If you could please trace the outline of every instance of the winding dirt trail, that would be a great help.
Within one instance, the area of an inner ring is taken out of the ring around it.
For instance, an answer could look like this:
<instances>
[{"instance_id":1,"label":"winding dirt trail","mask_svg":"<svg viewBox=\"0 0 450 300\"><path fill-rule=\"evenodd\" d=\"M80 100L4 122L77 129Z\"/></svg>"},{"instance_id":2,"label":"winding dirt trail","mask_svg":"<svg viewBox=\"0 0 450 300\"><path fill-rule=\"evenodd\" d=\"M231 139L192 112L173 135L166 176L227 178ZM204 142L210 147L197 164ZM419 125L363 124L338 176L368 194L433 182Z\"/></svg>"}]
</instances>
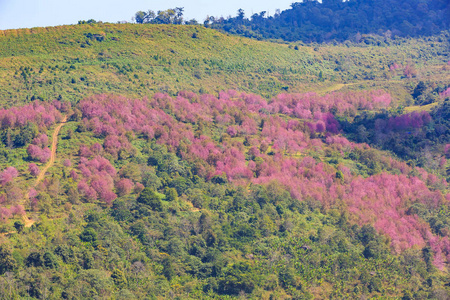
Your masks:
<instances>
[{"instance_id":1,"label":"winding dirt trail","mask_svg":"<svg viewBox=\"0 0 450 300\"><path fill-rule=\"evenodd\" d=\"M56 127L52 136L51 154L50 159L45 166L40 172L38 176L34 185L35 188L44 178L47 171L54 163L56 158L57 142L58 142L57 138L59 134L60 130L65 124L67 120L67 116L65 116L59 125Z\"/></svg>"},{"instance_id":2,"label":"winding dirt trail","mask_svg":"<svg viewBox=\"0 0 450 300\"><path fill-rule=\"evenodd\" d=\"M61 129L65 124L67 121L67 116L64 116L64 117L55 129L52 135L52 137L51 154L50 159L45 166L41 169L39 174L33 187L36 187L45 177L45 175L47 171L54 163L56 159L56 153L58 140L58 136ZM25 227L30 227L36 222L33 220L28 218L26 214L22 217ZM28 192L25 198L28 199Z\"/></svg>"}]
</instances>

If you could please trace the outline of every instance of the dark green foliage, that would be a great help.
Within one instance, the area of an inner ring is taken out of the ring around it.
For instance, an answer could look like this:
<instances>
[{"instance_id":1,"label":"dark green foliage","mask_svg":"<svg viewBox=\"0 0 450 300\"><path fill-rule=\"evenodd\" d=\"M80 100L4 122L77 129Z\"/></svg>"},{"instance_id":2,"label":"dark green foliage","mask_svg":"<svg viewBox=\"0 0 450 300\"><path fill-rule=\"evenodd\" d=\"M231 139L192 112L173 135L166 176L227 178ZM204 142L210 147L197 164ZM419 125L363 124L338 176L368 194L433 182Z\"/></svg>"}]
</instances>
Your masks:
<instances>
[{"instance_id":1,"label":"dark green foliage","mask_svg":"<svg viewBox=\"0 0 450 300\"><path fill-rule=\"evenodd\" d=\"M292 269L294 268L288 266L284 266L279 272L278 275L278 279L280 283L280 285L286 288L290 287L294 287L296 286L295 273L295 269Z\"/></svg>"},{"instance_id":2,"label":"dark green foliage","mask_svg":"<svg viewBox=\"0 0 450 300\"><path fill-rule=\"evenodd\" d=\"M93 268L94 260L93 256L91 251L87 250L84 250L82 254L82 256L81 265L83 269L89 269Z\"/></svg>"},{"instance_id":3,"label":"dark green foliage","mask_svg":"<svg viewBox=\"0 0 450 300\"><path fill-rule=\"evenodd\" d=\"M432 251L430 247L426 247L422 249L422 252L423 258L426 264L427 268L428 272L429 271L433 269L432 258Z\"/></svg>"},{"instance_id":4,"label":"dark green foliage","mask_svg":"<svg viewBox=\"0 0 450 300\"><path fill-rule=\"evenodd\" d=\"M117 200L113 203L111 215L118 221L127 221L131 219L132 215L130 211L129 207L127 207L126 202L122 200Z\"/></svg>"},{"instance_id":5,"label":"dark green foliage","mask_svg":"<svg viewBox=\"0 0 450 300\"><path fill-rule=\"evenodd\" d=\"M43 266L43 262L42 255L38 252L31 252L28 256L26 260L26 264L29 268L31 266L35 267L39 267Z\"/></svg>"},{"instance_id":6,"label":"dark green foliage","mask_svg":"<svg viewBox=\"0 0 450 300\"><path fill-rule=\"evenodd\" d=\"M235 17L218 18L205 21L205 25L224 30L232 34L237 34L256 39L280 39L288 41L322 42L333 40L350 40L368 45L385 46L394 35L410 36L427 35L435 34L444 29L449 28L450 24L449 20L450 8L443 0L433 0L425 2L413 1L406 4L400 0L370 1L312 1L292 2L291 8L269 17L265 17L266 11L253 14L250 19L244 18L244 13L241 9ZM384 33L384 35L377 38L372 36L362 38L361 34L368 34L370 33ZM431 14L440 17L430 18Z\"/></svg>"},{"instance_id":7,"label":"dark green foliage","mask_svg":"<svg viewBox=\"0 0 450 300\"><path fill-rule=\"evenodd\" d=\"M43 264L46 268L53 269L57 268L58 266L58 262L56 257L53 253L49 252L45 252L43 256Z\"/></svg>"},{"instance_id":8,"label":"dark green foliage","mask_svg":"<svg viewBox=\"0 0 450 300\"><path fill-rule=\"evenodd\" d=\"M422 95L427 88L426 84L422 81L419 81L419 82L415 88L412 94L413 98L417 99L418 97Z\"/></svg>"},{"instance_id":9,"label":"dark green foliage","mask_svg":"<svg viewBox=\"0 0 450 300\"><path fill-rule=\"evenodd\" d=\"M170 257L165 257L162 262L163 269L162 272L163 274L169 281L176 275L175 272L172 260Z\"/></svg>"},{"instance_id":10,"label":"dark green foliage","mask_svg":"<svg viewBox=\"0 0 450 300\"><path fill-rule=\"evenodd\" d=\"M363 225L359 233L359 240L361 241L363 245L366 245L375 240L377 236L377 233L373 226L367 225Z\"/></svg>"},{"instance_id":11,"label":"dark green foliage","mask_svg":"<svg viewBox=\"0 0 450 300\"><path fill-rule=\"evenodd\" d=\"M370 241L365 248L363 252L364 257L367 258L382 258L382 256L385 252L385 250L382 244L379 243L381 242L375 241Z\"/></svg>"},{"instance_id":12,"label":"dark green foliage","mask_svg":"<svg viewBox=\"0 0 450 300\"><path fill-rule=\"evenodd\" d=\"M160 198L152 189L147 187L141 193L137 199L137 202L145 205L148 206L153 210L158 211L162 211L162 203Z\"/></svg>"},{"instance_id":13,"label":"dark green foliage","mask_svg":"<svg viewBox=\"0 0 450 300\"><path fill-rule=\"evenodd\" d=\"M172 196L176 196L178 194L185 194L185 192L192 184L192 182L181 176L176 176L178 177L173 178L168 185L170 185L168 186L174 190L175 191L169 193L172 193ZM175 193L174 195L173 192ZM175 198L170 198L173 199ZM167 200L170 201L172 200Z\"/></svg>"},{"instance_id":14,"label":"dark green foliage","mask_svg":"<svg viewBox=\"0 0 450 300\"><path fill-rule=\"evenodd\" d=\"M238 295L242 291L246 293L251 293L255 287L256 282L255 277L256 274L252 271L252 268L250 264L246 262L239 262L234 264L227 268L222 277L219 278L218 283L218 293L222 294L233 295Z\"/></svg>"},{"instance_id":15,"label":"dark green foliage","mask_svg":"<svg viewBox=\"0 0 450 300\"><path fill-rule=\"evenodd\" d=\"M241 224L235 224L232 236L236 239L243 242L248 242L259 236L259 232L254 227L252 224L245 223Z\"/></svg>"},{"instance_id":16,"label":"dark green foliage","mask_svg":"<svg viewBox=\"0 0 450 300\"><path fill-rule=\"evenodd\" d=\"M97 233L93 228L89 227L88 226L80 235L80 239L84 242L95 243L93 242L97 241Z\"/></svg>"},{"instance_id":17,"label":"dark green foliage","mask_svg":"<svg viewBox=\"0 0 450 300\"><path fill-rule=\"evenodd\" d=\"M3 144L8 147L16 147L14 148L22 147L29 144L36 136L38 132L37 126L29 121L25 126L14 130L10 128L6 130L2 130L0 133L1 139Z\"/></svg>"},{"instance_id":18,"label":"dark green foliage","mask_svg":"<svg viewBox=\"0 0 450 300\"><path fill-rule=\"evenodd\" d=\"M22 233L23 229L24 229L24 225L23 222L19 221L15 221L17 222L14 222L14 228L16 229L18 233Z\"/></svg>"},{"instance_id":19,"label":"dark green foliage","mask_svg":"<svg viewBox=\"0 0 450 300\"><path fill-rule=\"evenodd\" d=\"M115 269L111 275L111 277L113 280L115 285L119 287L123 287L125 286L127 281L125 275L123 271L119 269Z\"/></svg>"},{"instance_id":20,"label":"dark green foliage","mask_svg":"<svg viewBox=\"0 0 450 300\"><path fill-rule=\"evenodd\" d=\"M345 120L341 120L341 124L347 136L357 142L364 142L369 143L372 147L376 147L393 152L397 156L413 165L423 167L430 170L437 171L447 177L443 170L439 170L439 158L444 152L444 145L450 143L450 101L446 100L440 104L435 106L429 114L430 122L425 122L421 127L415 128L412 126L400 129L394 127L388 130L379 128L381 123L388 123L391 119L402 117L402 112L384 112L377 114L363 114L357 117L350 123ZM377 155L375 150L358 153L356 150L348 154L349 158L358 160L362 164L366 166L368 174L376 174L381 171L381 167L377 162ZM422 92L423 82L418 84L414 93L420 94ZM419 98L424 100L424 95L420 95Z\"/></svg>"},{"instance_id":21,"label":"dark green foliage","mask_svg":"<svg viewBox=\"0 0 450 300\"><path fill-rule=\"evenodd\" d=\"M183 13L184 7L174 7L176 8L168 9L163 11L159 11L156 13L150 9L148 12L139 11L135 14L134 19L137 23L144 24L142 23L148 24L146 23L155 24L183 24Z\"/></svg>"},{"instance_id":22,"label":"dark green foliage","mask_svg":"<svg viewBox=\"0 0 450 300\"><path fill-rule=\"evenodd\" d=\"M38 130L35 124L28 122L26 126L23 128L15 135L14 140L14 146L17 147L21 147L26 145L31 142L34 137L36 137Z\"/></svg>"},{"instance_id":23,"label":"dark green foliage","mask_svg":"<svg viewBox=\"0 0 450 300\"><path fill-rule=\"evenodd\" d=\"M342 182L344 182L344 176L342 172L343 171L338 170L336 173L336 179Z\"/></svg>"},{"instance_id":24,"label":"dark green foliage","mask_svg":"<svg viewBox=\"0 0 450 300\"><path fill-rule=\"evenodd\" d=\"M226 184L228 181L225 174L221 174L223 175L216 175L211 178L211 182L217 184Z\"/></svg>"},{"instance_id":25,"label":"dark green foliage","mask_svg":"<svg viewBox=\"0 0 450 300\"><path fill-rule=\"evenodd\" d=\"M0 275L2 275L6 272L14 271L13 270L17 264L12 256L10 249L7 248L6 245L0 245Z\"/></svg>"},{"instance_id":26,"label":"dark green foliage","mask_svg":"<svg viewBox=\"0 0 450 300\"><path fill-rule=\"evenodd\" d=\"M78 259L77 260L76 254L73 249L73 248L66 244L62 244L64 245L57 246L54 251L55 254L61 257L64 262L68 264L72 264L77 263Z\"/></svg>"},{"instance_id":27,"label":"dark green foliage","mask_svg":"<svg viewBox=\"0 0 450 300\"><path fill-rule=\"evenodd\" d=\"M80 20L79 19L78 24L93 24L97 23L97 21L93 19L88 19L90 20L85 21L87 20Z\"/></svg>"},{"instance_id":28,"label":"dark green foliage","mask_svg":"<svg viewBox=\"0 0 450 300\"><path fill-rule=\"evenodd\" d=\"M80 296L84 298L88 298L96 295L100 295L111 289L113 283L111 278L107 272L100 270L92 269L90 270L82 270L76 279L83 283L84 288Z\"/></svg>"},{"instance_id":29,"label":"dark green foliage","mask_svg":"<svg viewBox=\"0 0 450 300\"><path fill-rule=\"evenodd\" d=\"M140 220L135 222L130 226L130 230L133 235L138 237L141 242L146 245L149 241L146 234L147 232L146 226L142 220Z\"/></svg>"},{"instance_id":30,"label":"dark green foliage","mask_svg":"<svg viewBox=\"0 0 450 300\"><path fill-rule=\"evenodd\" d=\"M165 196L166 196L165 200L168 201L176 201L178 198L178 194L176 189L174 188L167 188L166 191Z\"/></svg>"}]
</instances>

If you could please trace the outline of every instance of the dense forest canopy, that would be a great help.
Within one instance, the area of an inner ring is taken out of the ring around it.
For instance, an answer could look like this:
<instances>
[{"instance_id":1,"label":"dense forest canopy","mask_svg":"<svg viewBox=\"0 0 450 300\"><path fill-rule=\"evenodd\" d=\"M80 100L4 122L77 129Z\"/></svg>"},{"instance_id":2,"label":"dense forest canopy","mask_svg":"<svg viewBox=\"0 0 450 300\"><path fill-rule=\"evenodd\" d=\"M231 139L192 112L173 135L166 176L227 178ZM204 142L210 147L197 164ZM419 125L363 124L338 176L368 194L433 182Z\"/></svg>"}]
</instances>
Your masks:
<instances>
[{"instance_id":1,"label":"dense forest canopy","mask_svg":"<svg viewBox=\"0 0 450 300\"><path fill-rule=\"evenodd\" d=\"M288 41L302 40L308 42L314 41L319 42L334 40L340 41L347 40L358 40L361 34L376 34L390 36L409 36L432 35L450 27L450 5L448 1L440 0L419 1L415 0L408 1L398 0L352 0L348 1L330 0L325 0L321 2L308 0L306 1L292 3L291 8L271 16L266 16L265 12L254 14L249 18L245 18L243 11L239 11L237 16L232 18L213 18L206 22L211 27L224 30L230 33L256 38L282 39Z\"/></svg>"},{"instance_id":2,"label":"dense forest canopy","mask_svg":"<svg viewBox=\"0 0 450 300\"><path fill-rule=\"evenodd\" d=\"M34 101L26 105L0 111L3 136L0 163L7 166L0 174L0 230L0 284L7 298L94 298L139 299L146 296L156 299L175 297L182 299L248 297L253 299L381 296L419 298L447 295L445 270L450 259L449 221L447 183L444 178L394 159L364 143L354 143L346 139L336 118L350 117L366 111L381 113L394 104L391 96L383 90L337 93L320 96L314 93L280 94L268 102L260 96L230 90L217 96L182 91L175 97L159 93L150 98L134 99L113 95L98 95L85 98L78 103ZM432 118L426 112L412 116L394 117L387 121L385 132L416 129L425 131ZM47 176L45 167L50 159L48 130L64 120L63 115L68 116L60 137L56 162ZM448 165L444 156L440 168L444 172Z\"/></svg>"}]
</instances>

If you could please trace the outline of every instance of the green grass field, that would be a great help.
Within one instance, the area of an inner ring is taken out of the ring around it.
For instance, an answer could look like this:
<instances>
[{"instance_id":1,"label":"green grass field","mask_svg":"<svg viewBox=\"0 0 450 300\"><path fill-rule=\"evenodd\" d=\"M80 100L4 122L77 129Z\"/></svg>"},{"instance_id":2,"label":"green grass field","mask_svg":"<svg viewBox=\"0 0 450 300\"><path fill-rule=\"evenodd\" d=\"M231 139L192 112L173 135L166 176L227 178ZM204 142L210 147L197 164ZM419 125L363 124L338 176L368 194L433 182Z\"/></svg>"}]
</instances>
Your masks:
<instances>
[{"instance_id":1,"label":"green grass field","mask_svg":"<svg viewBox=\"0 0 450 300\"><path fill-rule=\"evenodd\" d=\"M216 93L221 90L235 89L257 93L267 97L283 92L326 91L333 85L351 83L354 89L380 87L394 90L402 98L410 80L402 78L402 72L391 73L388 66L394 62L400 65L414 65L420 78L431 78L436 82L446 79L450 73L442 68L448 59L444 53L449 44L441 39L391 41L389 46L363 46L351 47L345 44L333 45L302 45L274 43L227 35L199 26L116 24L93 24L0 31L0 103L4 106L10 106L36 99L50 100L55 98L76 101L87 95L102 93L119 93L131 96L142 96L160 92L175 94L181 90L191 90L195 92Z\"/></svg>"}]
</instances>

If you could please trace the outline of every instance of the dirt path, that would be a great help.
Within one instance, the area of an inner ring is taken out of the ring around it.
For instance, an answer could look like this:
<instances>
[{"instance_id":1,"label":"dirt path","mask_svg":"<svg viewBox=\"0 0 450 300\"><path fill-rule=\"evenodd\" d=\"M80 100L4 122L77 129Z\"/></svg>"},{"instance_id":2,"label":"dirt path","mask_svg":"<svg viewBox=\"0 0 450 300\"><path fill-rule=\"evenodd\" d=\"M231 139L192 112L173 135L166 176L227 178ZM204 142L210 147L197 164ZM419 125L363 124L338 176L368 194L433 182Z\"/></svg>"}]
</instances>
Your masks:
<instances>
[{"instance_id":1,"label":"dirt path","mask_svg":"<svg viewBox=\"0 0 450 300\"><path fill-rule=\"evenodd\" d=\"M333 92L339 90L348 85L353 85L351 84L346 84L338 83L340 84L335 84L324 88L318 91L319 94L325 94Z\"/></svg>"},{"instance_id":2,"label":"dirt path","mask_svg":"<svg viewBox=\"0 0 450 300\"><path fill-rule=\"evenodd\" d=\"M48 162L40 172L38 176L34 185L35 188L44 178L47 171L54 163L56 158L57 142L58 142L57 138L61 128L65 125L65 123L67 120L67 116L65 116L59 125L56 127L52 136L51 155L50 159Z\"/></svg>"},{"instance_id":3,"label":"dirt path","mask_svg":"<svg viewBox=\"0 0 450 300\"><path fill-rule=\"evenodd\" d=\"M321 95L325 95L325 94L341 90L342 88L359 84L363 84L368 82L370 81L357 81L359 82L345 83L347 84L342 83L338 83L328 86L325 87L318 90L317 93ZM401 83L404 81L398 80L394 80L378 81L374 81L374 80L370 82L381 83Z\"/></svg>"},{"instance_id":4,"label":"dirt path","mask_svg":"<svg viewBox=\"0 0 450 300\"><path fill-rule=\"evenodd\" d=\"M51 154L50 159L45 166L41 169L39 174L33 187L36 187L45 177L45 175L47 171L54 163L56 159L56 154L58 138L59 133L61 129L65 124L67 120L67 116L65 116L58 125L55 129L52 135L52 137ZM27 218L29 217L25 214L22 218L22 219L24 223L25 227L31 227L35 222L34 220ZM25 201L29 200L28 199L28 192L25 197Z\"/></svg>"},{"instance_id":5,"label":"dirt path","mask_svg":"<svg viewBox=\"0 0 450 300\"><path fill-rule=\"evenodd\" d=\"M25 215L24 214L23 219L22 217L25 227L31 227L35 222L34 220L30 219Z\"/></svg>"}]
</instances>

